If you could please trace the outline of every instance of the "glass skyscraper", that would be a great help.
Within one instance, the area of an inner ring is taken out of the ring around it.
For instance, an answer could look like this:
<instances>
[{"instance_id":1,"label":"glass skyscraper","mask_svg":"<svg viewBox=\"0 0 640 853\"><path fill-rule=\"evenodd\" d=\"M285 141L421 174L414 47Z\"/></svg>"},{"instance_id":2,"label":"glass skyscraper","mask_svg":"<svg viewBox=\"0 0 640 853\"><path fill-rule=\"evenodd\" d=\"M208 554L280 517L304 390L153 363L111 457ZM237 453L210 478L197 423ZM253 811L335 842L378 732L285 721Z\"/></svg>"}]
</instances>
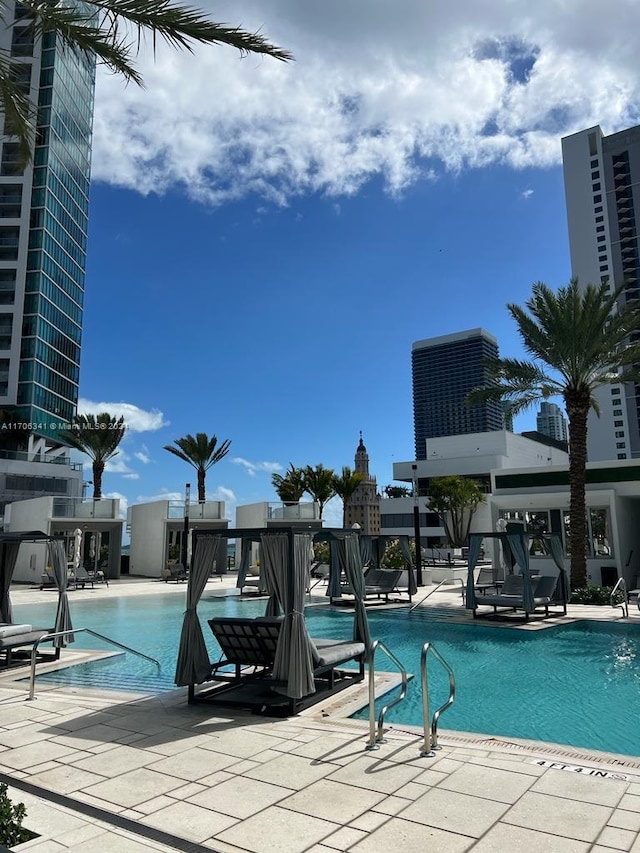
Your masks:
<instances>
[{"instance_id":1,"label":"glass skyscraper","mask_svg":"<svg viewBox=\"0 0 640 853\"><path fill-rule=\"evenodd\" d=\"M31 99L37 121L32 161L23 165L19 144L4 121L0 167L0 407L18 420L32 423L34 434L55 439L59 430L74 417L77 404L85 279L95 61L58 44L54 33L35 40L27 10L17 3L13 22L0 35L0 43L11 55L11 74Z\"/></svg>"},{"instance_id":2,"label":"glass skyscraper","mask_svg":"<svg viewBox=\"0 0 640 853\"><path fill-rule=\"evenodd\" d=\"M427 459L427 438L500 430L504 429L503 403L489 402L471 407L467 398L471 391L488 383L489 377L487 361L498 357L498 347L496 339L483 329L475 329L414 342L412 346L412 370L415 444L416 460Z\"/></svg>"}]
</instances>

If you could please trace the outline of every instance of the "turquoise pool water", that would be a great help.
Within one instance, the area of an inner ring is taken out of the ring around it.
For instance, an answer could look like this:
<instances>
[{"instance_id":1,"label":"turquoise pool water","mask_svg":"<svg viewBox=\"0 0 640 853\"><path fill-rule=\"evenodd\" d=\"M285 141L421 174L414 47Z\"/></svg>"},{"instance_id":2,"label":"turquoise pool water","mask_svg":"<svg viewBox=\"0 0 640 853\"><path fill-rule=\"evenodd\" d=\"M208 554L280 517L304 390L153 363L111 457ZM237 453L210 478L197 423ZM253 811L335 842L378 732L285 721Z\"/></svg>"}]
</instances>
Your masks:
<instances>
[{"instance_id":1,"label":"turquoise pool water","mask_svg":"<svg viewBox=\"0 0 640 853\"><path fill-rule=\"evenodd\" d=\"M431 620L427 615L388 610L368 612L373 639L380 637L414 675L406 701L388 713L388 723L420 725L419 660L421 645L430 640L455 669L457 692L456 703L441 717L441 728L541 740L640 756L640 733L635 721L640 705L640 626L582 622L530 632L480 625L463 625ZM102 662L68 668L54 679L69 685L106 687L157 692L175 688L173 678L185 599L184 592L169 595L71 602L74 626L86 626L161 660L162 671L130 655L120 655ZM216 614L254 616L264 612L264 601L217 598L206 592L198 609L212 659L220 654L205 619ZM324 608L307 608L306 615L313 635L349 639L352 627L352 615ZM15 620L47 625L53 621L55 604L15 607ZM445 701L448 691L448 679L435 663L430 665L433 689L432 708ZM109 648L87 635L78 635L78 648ZM391 669L381 654L376 667ZM366 717L366 709L356 716Z\"/></svg>"}]
</instances>

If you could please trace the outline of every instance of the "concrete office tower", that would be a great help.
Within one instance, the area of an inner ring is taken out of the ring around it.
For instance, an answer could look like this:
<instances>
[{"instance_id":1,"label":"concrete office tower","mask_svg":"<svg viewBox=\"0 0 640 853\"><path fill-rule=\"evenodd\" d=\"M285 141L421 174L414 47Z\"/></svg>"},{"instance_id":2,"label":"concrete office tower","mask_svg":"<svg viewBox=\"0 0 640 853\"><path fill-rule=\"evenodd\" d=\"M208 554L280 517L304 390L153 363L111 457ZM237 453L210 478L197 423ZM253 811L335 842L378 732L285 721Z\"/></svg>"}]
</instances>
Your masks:
<instances>
[{"instance_id":1,"label":"concrete office tower","mask_svg":"<svg viewBox=\"0 0 640 853\"><path fill-rule=\"evenodd\" d=\"M19 144L4 121L0 165L0 407L18 419L35 424L34 434L55 438L62 424L70 421L77 409L87 233L95 62L59 46L54 33L34 41L27 10L16 2L14 20L0 32L0 45L10 57L11 73L30 96L37 122L32 162L22 164Z\"/></svg>"},{"instance_id":2,"label":"concrete office tower","mask_svg":"<svg viewBox=\"0 0 640 853\"><path fill-rule=\"evenodd\" d=\"M357 487L345 507L345 523L347 528L352 527L355 523L359 524L362 533L368 535L376 535L380 534L381 518L381 497L377 491L377 484L375 476L371 475L369 471L369 457L360 432L360 440L355 455L355 466L354 471L363 475L363 479Z\"/></svg>"},{"instance_id":3,"label":"concrete office tower","mask_svg":"<svg viewBox=\"0 0 640 853\"><path fill-rule=\"evenodd\" d=\"M471 407L468 402L468 394L474 389L485 385L490 380L486 360L499 357L497 340L482 328L470 330L414 342L412 346L412 368L415 446L416 460L427 459L427 442L429 438L500 430L504 428L503 403L493 402Z\"/></svg>"},{"instance_id":4,"label":"concrete office tower","mask_svg":"<svg viewBox=\"0 0 640 853\"><path fill-rule=\"evenodd\" d=\"M640 262L636 222L640 212L640 126L605 137L598 125L562 139L564 176L572 273L582 285L606 283L611 290L624 285L623 301L637 300L639 296ZM588 454L589 462L640 457L640 430L639 426L640 392L635 386L616 383L598 390L596 396L601 412L599 418L591 412L588 424Z\"/></svg>"},{"instance_id":5,"label":"concrete office tower","mask_svg":"<svg viewBox=\"0 0 640 853\"><path fill-rule=\"evenodd\" d=\"M541 434L566 443L568 440L567 421L558 405L546 402L541 402L536 421L536 429Z\"/></svg>"}]
</instances>

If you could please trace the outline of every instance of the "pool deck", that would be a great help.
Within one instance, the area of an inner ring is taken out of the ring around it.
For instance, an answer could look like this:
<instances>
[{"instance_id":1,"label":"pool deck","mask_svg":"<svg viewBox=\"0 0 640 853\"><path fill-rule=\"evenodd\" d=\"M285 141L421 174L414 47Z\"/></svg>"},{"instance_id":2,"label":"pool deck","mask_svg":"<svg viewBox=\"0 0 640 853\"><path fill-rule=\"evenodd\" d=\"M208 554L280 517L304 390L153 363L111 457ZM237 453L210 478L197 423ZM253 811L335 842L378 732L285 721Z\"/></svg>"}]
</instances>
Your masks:
<instances>
[{"instance_id":1,"label":"pool deck","mask_svg":"<svg viewBox=\"0 0 640 853\"><path fill-rule=\"evenodd\" d=\"M420 757L421 731L407 727L388 729L386 744L367 752L368 725L349 718L349 690L293 718L278 720L186 703L185 689L154 698L37 686L35 701L26 701L26 684L15 680L16 670L0 679L0 781L9 783L11 800L27 805L26 827L40 835L15 849L50 853L94 850L98 853L136 853L143 850L234 853L334 853L339 850L360 853L410 853L468 851L491 853L525 849L530 853L568 853L626 851L640 853L640 759L544 743L442 731L436 757ZM76 598L176 593L176 584L127 578L104 587L70 592L71 608ZM459 587L433 594L421 607L433 607L453 620L470 618L461 606ZM13 587L11 593L15 605L55 600L55 591ZM621 621L620 609L571 607L570 616ZM221 592L234 584L232 577L208 582L207 593ZM538 630L558 620L527 624L525 630ZM640 614L634 604L628 620L640 624Z\"/></svg>"}]
</instances>

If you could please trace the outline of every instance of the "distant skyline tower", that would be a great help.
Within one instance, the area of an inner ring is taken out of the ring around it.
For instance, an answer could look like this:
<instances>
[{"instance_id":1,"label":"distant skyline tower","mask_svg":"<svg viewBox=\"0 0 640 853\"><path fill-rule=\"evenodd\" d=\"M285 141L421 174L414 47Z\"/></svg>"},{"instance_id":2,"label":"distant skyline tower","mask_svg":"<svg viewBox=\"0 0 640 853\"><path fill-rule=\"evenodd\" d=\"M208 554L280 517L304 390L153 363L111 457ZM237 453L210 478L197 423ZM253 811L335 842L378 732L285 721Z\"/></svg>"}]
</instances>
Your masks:
<instances>
[{"instance_id":1,"label":"distant skyline tower","mask_svg":"<svg viewBox=\"0 0 640 853\"><path fill-rule=\"evenodd\" d=\"M605 137L599 126L594 126L562 139L563 164L572 275L584 286L589 283L607 285L611 292L624 284L622 300L626 302L638 300L640 293L640 260L637 225L640 214L640 125ZM614 383L596 390L595 394L600 410L600 418L591 411L588 422L588 459L592 461L640 457L640 385Z\"/></svg>"},{"instance_id":2,"label":"distant skyline tower","mask_svg":"<svg viewBox=\"0 0 640 853\"><path fill-rule=\"evenodd\" d=\"M24 166L17 141L3 122L2 151L0 162L0 408L12 414L15 418L35 424L34 434L56 438L59 426L71 420L77 409L86 258L95 62L68 48L62 50L52 32L35 41L27 10L17 2L14 21L0 33L0 45L10 57L11 73L30 96L37 119L33 160Z\"/></svg>"},{"instance_id":3,"label":"distant skyline tower","mask_svg":"<svg viewBox=\"0 0 640 853\"><path fill-rule=\"evenodd\" d=\"M568 442L568 436L567 421L558 405L553 403L546 402L542 402L536 420L536 428L538 432L559 441Z\"/></svg>"},{"instance_id":4,"label":"distant skyline tower","mask_svg":"<svg viewBox=\"0 0 640 853\"><path fill-rule=\"evenodd\" d=\"M369 458L366 448L363 443L362 432L360 432L360 439L355 455L355 472L362 474L364 478L348 501L345 507L345 521L346 527L352 527L355 523L359 524L362 533L366 535L378 535L380 531L381 517L380 496L377 491L377 479L369 473Z\"/></svg>"},{"instance_id":5,"label":"distant skyline tower","mask_svg":"<svg viewBox=\"0 0 640 853\"><path fill-rule=\"evenodd\" d=\"M415 446L416 460L427 459L427 442L428 438L491 431L504 429L504 412L502 402L490 402L471 407L467 400L468 394L474 389L485 385L489 379L489 371L485 361L499 357L497 340L484 329L478 328L414 342L412 346L412 372Z\"/></svg>"}]
</instances>

